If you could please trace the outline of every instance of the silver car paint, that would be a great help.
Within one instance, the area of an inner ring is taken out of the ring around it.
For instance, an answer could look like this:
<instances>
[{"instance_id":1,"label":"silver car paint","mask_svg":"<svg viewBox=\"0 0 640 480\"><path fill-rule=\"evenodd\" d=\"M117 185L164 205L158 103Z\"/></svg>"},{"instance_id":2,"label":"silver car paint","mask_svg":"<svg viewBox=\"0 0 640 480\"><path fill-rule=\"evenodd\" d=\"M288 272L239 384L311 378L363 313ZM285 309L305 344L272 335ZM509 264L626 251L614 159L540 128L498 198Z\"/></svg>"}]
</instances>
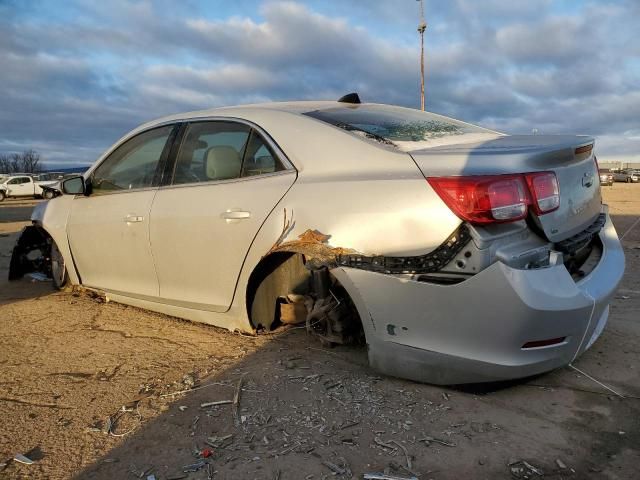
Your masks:
<instances>
[{"instance_id":1,"label":"silver car paint","mask_svg":"<svg viewBox=\"0 0 640 480\"><path fill-rule=\"evenodd\" d=\"M459 285L443 286L418 283L409 278L338 268L333 271L354 299L366 329L372 364L377 368L399 376L441 383L452 383L514 377L545 370L567 362L585 342L576 340L581 331L586 336L595 319L585 312L597 305L602 312L622 274L625 263L610 220L601 236L606 241L605 252L592 283L595 295L591 303L571 279L562 265L536 270L522 270L520 265L508 266L508 252L500 256L496 247L487 242L489 268ZM252 271L281 235L284 221L293 219L293 227L284 240L294 240L307 229L316 229L331 236L330 245L348 247L366 254L403 255L424 254L434 249L461 223L430 187L409 154L365 142L355 136L319 121L290 113L336 104L332 102L302 104L255 106L189 113L159 120L142 126L124 137L100 158L105 158L118 144L139 132L157 125L190 119L240 118L258 125L269 133L298 171L298 179L258 231L241 269L232 303L227 312L216 312L173 302L150 295L137 295L113 289L106 294L113 300L234 330L253 331L247 315L245 292ZM71 283L80 283L66 239L66 222L74 197L63 196L49 202L44 213L36 215L58 244L70 269ZM551 334L553 322L544 317L561 318L552 310L557 309L571 317L572 335L562 350L550 349L548 354L512 350L511 340L534 339L546 328ZM491 342L500 338L506 343L493 355L483 356L483 349L462 338L456 341L447 338L447 332L466 330L476 332L474 340ZM433 326L444 329L435 336L423 312L433 312L456 305L455 317L462 320L454 327L448 327L442 312ZM508 319L484 313L486 298L496 298L495 284L506 287L499 297L504 298L505 312L511 312ZM517 236L524 250L544 246L521 227L494 232L499 237ZM562 288L535 302L525 302L527 288L543 292L548 281L561 281ZM517 334L494 335L514 315L519 317ZM425 359L447 367L426 376L422 374ZM394 318L395 336L388 333L388 318ZM483 377L482 370L486 365L496 370ZM446 170L448 175L465 172L459 168ZM393 359L394 351L406 357ZM479 236L474 243L483 246ZM439 338L437 349L432 338ZM414 338L407 344L407 334ZM493 263L497 257L504 262ZM390 340L383 335L398 337Z\"/></svg>"},{"instance_id":2,"label":"silver car paint","mask_svg":"<svg viewBox=\"0 0 640 480\"><path fill-rule=\"evenodd\" d=\"M447 286L417 282L403 276L386 275L354 269L339 269L333 273L349 291L360 313L367 336L370 364L383 373L438 384L445 384L505 380L537 374L569 363L595 341L594 334L601 332L608 315L608 305L624 272L624 254L610 218L599 235L604 247L602 258L597 268L579 282L575 282L562 264L534 270L514 269L499 261L463 283ZM567 336L564 343L547 347L521 349L525 342Z\"/></svg>"}]
</instances>

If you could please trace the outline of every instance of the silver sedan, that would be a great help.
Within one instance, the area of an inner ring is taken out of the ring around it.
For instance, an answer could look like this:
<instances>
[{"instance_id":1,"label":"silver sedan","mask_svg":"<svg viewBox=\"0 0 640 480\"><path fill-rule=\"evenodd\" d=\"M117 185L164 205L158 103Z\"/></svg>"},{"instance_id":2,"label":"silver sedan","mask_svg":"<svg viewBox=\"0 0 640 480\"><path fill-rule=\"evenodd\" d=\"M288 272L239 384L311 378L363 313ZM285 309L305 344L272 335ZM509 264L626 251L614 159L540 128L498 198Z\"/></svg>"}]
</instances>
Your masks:
<instances>
[{"instance_id":1,"label":"silver sedan","mask_svg":"<svg viewBox=\"0 0 640 480\"><path fill-rule=\"evenodd\" d=\"M613 172L613 177L614 181L618 182L622 182L633 183L640 181L640 172L636 170L630 169L626 169L622 170Z\"/></svg>"},{"instance_id":2,"label":"silver sedan","mask_svg":"<svg viewBox=\"0 0 640 480\"><path fill-rule=\"evenodd\" d=\"M338 102L275 103L199 111L167 117L142 125L112 146L84 176L64 181L62 195L36 208L32 226L20 237L12 259L11 279L39 267L52 276L56 285L79 284L103 291L112 300L237 331L254 332L300 321L324 343L367 343L370 364L382 373L438 384L490 381L529 376L568 364L594 343L607 323L610 301L624 271L624 256L606 205L602 205L593 138L581 136L509 136L435 114L388 105L362 104L354 94ZM38 248L49 263L33 259Z\"/></svg>"}]
</instances>

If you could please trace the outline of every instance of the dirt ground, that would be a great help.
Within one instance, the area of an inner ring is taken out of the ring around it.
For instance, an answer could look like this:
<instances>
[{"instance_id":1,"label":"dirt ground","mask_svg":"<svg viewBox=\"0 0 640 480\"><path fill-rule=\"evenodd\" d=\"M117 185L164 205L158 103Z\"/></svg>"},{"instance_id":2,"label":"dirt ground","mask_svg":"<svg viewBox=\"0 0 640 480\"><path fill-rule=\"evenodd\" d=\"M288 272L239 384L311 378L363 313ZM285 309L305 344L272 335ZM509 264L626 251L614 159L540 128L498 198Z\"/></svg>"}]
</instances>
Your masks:
<instances>
[{"instance_id":1,"label":"dirt ground","mask_svg":"<svg viewBox=\"0 0 640 480\"><path fill-rule=\"evenodd\" d=\"M348 348L325 349L301 329L252 338L112 303L86 293L54 292L50 283L30 280L8 283L6 277L11 250L32 203L4 201L0 209L0 465L20 452L35 461L31 466L11 461L0 467L0 478L101 479L154 478L223 479L281 479L363 478L364 473L388 471L392 475L425 479L497 479L522 478L631 479L640 477L640 185L617 184L602 188L625 248L627 263L626 276L613 303L609 323L599 341L574 365L627 397L622 399L574 370L564 368L536 377L506 384L448 389L380 376L368 368L364 349ZM182 473L186 466L205 462L196 473ZM203 402L232 402L202 407ZM237 392L237 413L233 402Z\"/></svg>"}]
</instances>

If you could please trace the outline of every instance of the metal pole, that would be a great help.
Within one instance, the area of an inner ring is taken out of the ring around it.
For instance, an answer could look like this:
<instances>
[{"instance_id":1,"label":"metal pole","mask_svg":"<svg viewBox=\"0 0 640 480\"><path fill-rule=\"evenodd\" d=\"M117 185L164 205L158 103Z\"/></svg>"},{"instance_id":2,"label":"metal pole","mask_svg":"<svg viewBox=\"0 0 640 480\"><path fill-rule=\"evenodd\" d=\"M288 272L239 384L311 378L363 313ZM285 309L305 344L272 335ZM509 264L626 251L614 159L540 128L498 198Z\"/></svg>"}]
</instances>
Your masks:
<instances>
[{"instance_id":1,"label":"metal pole","mask_svg":"<svg viewBox=\"0 0 640 480\"><path fill-rule=\"evenodd\" d=\"M424 32L421 32L421 110L424 111L425 109L425 96L424 73Z\"/></svg>"},{"instance_id":2,"label":"metal pole","mask_svg":"<svg viewBox=\"0 0 640 480\"><path fill-rule=\"evenodd\" d=\"M420 6L421 22L418 27L417 31L419 32L421 39L421 57L420 61L421 69L421 110L424 111L425 109L425 92L424 69L424 33L426 29L426 23L424 19L423 0L419 0L420 2Z\"/></svg>"}]
</instances>

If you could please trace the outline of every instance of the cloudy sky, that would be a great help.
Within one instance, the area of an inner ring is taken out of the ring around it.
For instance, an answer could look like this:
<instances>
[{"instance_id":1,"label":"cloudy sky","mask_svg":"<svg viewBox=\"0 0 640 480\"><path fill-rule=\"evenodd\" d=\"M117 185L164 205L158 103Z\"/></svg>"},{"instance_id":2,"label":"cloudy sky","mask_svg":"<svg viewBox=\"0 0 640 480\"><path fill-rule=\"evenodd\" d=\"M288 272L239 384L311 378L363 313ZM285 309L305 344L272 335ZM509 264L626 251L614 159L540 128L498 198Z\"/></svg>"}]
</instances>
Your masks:
<instances>
[{"instance_id":1,"label":"cloudy sky","mask_svg":"<svg viewBox=\"0 0 640 480\"><path fill-rule=\"evenodd\" d=\"M367 101L419 107L419 39L417 31L419 4L414 0L323 0L298 2L261 0L104 1L82 0L0 0L0 153L36 148L51 165L91 164L111 143L140 123L165 114L224 105L295 99L333 99L356 90ZM516 0L426 0L426 75L427 109L509 133L580 133L596 135L600 160L640 161L640 1Z\"/></svg>"}]
</instances>

